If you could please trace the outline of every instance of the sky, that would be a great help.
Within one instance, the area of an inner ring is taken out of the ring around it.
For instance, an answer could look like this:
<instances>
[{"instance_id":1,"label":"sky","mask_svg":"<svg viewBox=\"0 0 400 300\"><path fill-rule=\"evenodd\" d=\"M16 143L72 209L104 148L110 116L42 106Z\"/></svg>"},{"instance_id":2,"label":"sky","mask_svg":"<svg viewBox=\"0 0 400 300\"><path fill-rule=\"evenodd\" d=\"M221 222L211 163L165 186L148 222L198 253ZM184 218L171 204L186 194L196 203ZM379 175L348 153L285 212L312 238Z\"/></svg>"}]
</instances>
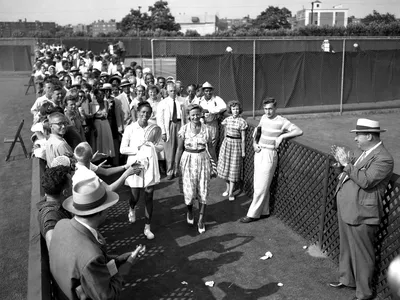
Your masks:
<instances>
[{"instance_id":1,"label":"sky","mask_svg":"<svg viewBox=\"0 0 400 300\"><path fill-rule=\"evenodd\" d=\"M94 21L103 19L106 20L115 19L118 23L124 16L128 14L131 8L137 9L141 5L141 11L145 12L149 6L154 4L157 0L117 0L113 1L107 0L67 0L63 1L45 0L0 0L0 22L18 21L20 19L30 21L55 22L61 25L74 24L89 24ZM299 9L311 7L311 1L297 0L272 0L268 1L262 0L203 0L199 1L189 0L167 0L172 15L185 14L190 16L217 15L221 18L241 18L248 15L253 19L270 5L275 6L288 8L294 16ZM322 0L322 6L330 8L336 5L343 5L344 8L349 8L349 16L353 15L357 17L361 18L372 12L374 9L381 13L385 13L390 12L400 19L400 0Z\"/></svg>"}]
</instances>

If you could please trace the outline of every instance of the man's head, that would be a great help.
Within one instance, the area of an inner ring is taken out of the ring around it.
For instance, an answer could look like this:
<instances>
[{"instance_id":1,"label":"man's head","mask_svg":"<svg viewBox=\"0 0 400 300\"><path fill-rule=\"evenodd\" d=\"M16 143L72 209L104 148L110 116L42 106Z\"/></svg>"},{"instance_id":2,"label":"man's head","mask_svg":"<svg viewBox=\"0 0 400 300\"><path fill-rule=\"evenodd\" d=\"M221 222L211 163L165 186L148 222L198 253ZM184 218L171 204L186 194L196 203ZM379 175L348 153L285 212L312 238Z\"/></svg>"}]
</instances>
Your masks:
<instances>
[{"instance_id":1,"label":"man's head","mask_svg":"<svg viewBox=\"0 0 400 300\"><path fill-rule=\"evenodd\" d=\"M63 208L79 217L86 219L91 219L96 227L105 221L107 209L117 203L119 199L119 197L117 193L106 190L105 186L100 181L96 175L95 177L84 179L75 183L72 192L72 196L66 199L63 203Z\"/></svg>"},{"instance_id":2,"label":"man's head","mask_svg":"<svg viewBox=\"0 0 400 300\"><path fill-rule=\"evenodd\" d=\"M52 96L54 89L54 84L51 82L46 82L44 86L44 92L47 98L50 99L52 98Z\"/></svg>"},{"instance_id":3,"label":"man's head","mask_svg":"<svg viewBox=\"0 0 400 300\"><path fill-rule=\"evenodd\" d=\"M93 155L92 149L90 145L86 142L81 142L75 147L74 152L74 156L78 162L83 164L84 165L89 165Z\"/></svg>"},{"instance_id":4,"label":"man's head","mask_svg":"<svg viewBox=\"0 0 400 300\"><path fill-rule=\"evenodd\" d=\"M62 137L66 132L67 127L69 123L68 122L66 118L62 113L58 112L53 112L48 116L49 124L51 131L51 133Z\"/></svg>"},{"instance_id":5,"label":"man's head","mask_svg":"<svg viewBox=\"0 0 400 300\"><path fill-rule=\"evenodd\" d=\"M380 133L386 131L385 129L381 129L378 121L377 121L362 118L357 120L356 128L350 132L356 132L355 140L359 148L363 151L367 151L378 143L380 142Z\"/></svg>"},{"instance_id":6,"label":"man's head","mask_svg":"<svg viewBox=\"0 0 400 300\"><path fill-rule=\"evenodd\" d=\"M154 78L153 74L149 73L147 73L145 77L145 84L148 85L152 85L156 82L154 82Z\"/></svg>"},{"instance_id":7,"label":"man's head","mask_svg":"<svg viewBox=\"0 0 400 300\"><path fill-rule=\"evenodd\" d=\"M71 87L72 81L71 77L69 75L65 75L62 80L63 85L68 89Z\"/></svg>"},{"instance_id":8,"label":"man's head","mask_svg":"<svg viewBox=\"0 0 400 300\"><path fill-rule=\"evenodd\" d=\"M276 99L271 97L267 97L263 102L263 106L265 114L269 119L271 119L275 118L276 115L277 103Z\"/></svg>"},{"instance_id":9,"label":"man's head","mask_svg":"<svg viewBox=\"0 0 400 300\"><path fill-rule=\"evenodd\" d=\"M72 182L70 173L72 168L65 166L57 166L47 169L41 177L41 184L45 193L52 196L59 196L63 195L67 196L71 195Z\"/></svg>"},{"instance_id":10,"label":"man's head","mask_svg":"<svg viewBox=\"0 0 400 300\"><path fill-rule=\"evenodd\" d=\"M202 89L204 96L204 97L206 100L210 100L212 98L213 94L213 89L214 89L212 85L208 82L206 82L202 85Z\"/></svg>"},{"instance_id":11,"label":"man's head","mask_svg":"<svg viewBox=\"0 0 400 300\"><path fill-rule=\"evenodd\" d=\"M167 91L170 98L175 99L177 94L176 87L176 86L173 82L167 84Z\"/></svg>"},{"instance_id":12,"label":"man's head","mask_svg":"<svg viewBox=\"0 0 400 300\"><path fill-rule=\"evenodd\" d=\"M157 78L157 82L158 86L162 89L165 88L166 80L164 77L161 76Z\"/></svg>"},{"instance_id":13,"label":"man's head","mask_svg":"<svg viewBox=\"0 0 400 300\"><path fill-rule=\"evenodd\" d=\"M58 105L62 104L61 103L62 97L62 89L59 87L55 87L52 95L52 101L56 103Z\"/></svg>"}]
</instances>

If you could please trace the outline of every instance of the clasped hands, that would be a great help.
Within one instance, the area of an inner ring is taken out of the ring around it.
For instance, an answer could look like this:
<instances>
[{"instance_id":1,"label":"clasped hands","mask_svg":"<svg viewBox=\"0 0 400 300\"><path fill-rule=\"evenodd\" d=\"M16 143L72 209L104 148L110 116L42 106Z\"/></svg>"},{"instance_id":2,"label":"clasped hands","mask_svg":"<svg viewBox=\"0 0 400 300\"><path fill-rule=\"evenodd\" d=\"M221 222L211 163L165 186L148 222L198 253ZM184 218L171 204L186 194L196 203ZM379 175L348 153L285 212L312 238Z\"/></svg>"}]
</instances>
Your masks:
<instances>
[{"instance_id":1,"label":"clasped hands","mask_svg":"<svg viewBox=\"0 0 400 300\"><path fill-rule=\"evenodd\" d=\"M344 147L341 147L334 145L331 148L331 152L334 157L338 163L342 166L345 166L350 163L352 159L352 155L350 151L346 151Z\"/></svg>"}]
</instances>

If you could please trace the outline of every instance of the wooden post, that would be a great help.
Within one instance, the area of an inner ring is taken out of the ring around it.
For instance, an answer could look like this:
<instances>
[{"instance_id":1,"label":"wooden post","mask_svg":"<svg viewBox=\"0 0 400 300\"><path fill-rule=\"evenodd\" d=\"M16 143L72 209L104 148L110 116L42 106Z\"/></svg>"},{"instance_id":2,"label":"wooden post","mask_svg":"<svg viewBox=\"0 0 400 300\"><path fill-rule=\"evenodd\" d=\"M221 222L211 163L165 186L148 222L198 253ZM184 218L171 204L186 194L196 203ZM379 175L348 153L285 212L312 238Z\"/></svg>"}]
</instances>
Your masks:
<instances>
[{"instance_id":1,"label":"wooden post","mask_svg":"<svg viewBox=\"0 0 400 300\"><path fill-rule=\"evenodd\" d=\"M322 250L322 246L324 231L324 225L326 208L328 195L328 186L329 178L330 160L328 155L326 155L325 158L325 166L323 184L323 195L322 199L321 208L320 207L321 214L319 228L319 235L318 240L320 249Z\"/></svg>"}]
</instances>

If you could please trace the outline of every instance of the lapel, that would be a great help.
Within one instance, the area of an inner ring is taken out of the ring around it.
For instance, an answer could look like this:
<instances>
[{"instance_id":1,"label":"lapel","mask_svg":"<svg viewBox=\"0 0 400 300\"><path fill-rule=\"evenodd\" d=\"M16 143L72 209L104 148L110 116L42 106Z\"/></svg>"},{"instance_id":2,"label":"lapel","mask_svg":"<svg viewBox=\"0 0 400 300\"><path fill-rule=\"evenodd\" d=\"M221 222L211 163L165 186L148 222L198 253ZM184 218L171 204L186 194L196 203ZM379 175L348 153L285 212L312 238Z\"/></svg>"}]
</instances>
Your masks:
<instances>
[{"instance_id":1,"label":"lapel","mask_svg":"<svg viewBox=\"0 0 400 300\"><path fill-rule=\"evenodd\" d=\"M357 164L359 168L361 168L365 167L372 158L379 154L382 149L383 145L384 144L381 144L367 155Z\"/></svg>"},{"instance_id":2,"label":"lapel","mask_svg":"<svg viewBox=\"0 0 400 300\"><path fill-rule=\"evenodd\" d=\"M361 160L362 161L357 162L357 168L360 169L365 168L368 164L372 158L379 154L380 151L382 150L383 144L382 144L372 151ZM344 182L350 179L349 176L344 173L344 175L340 180L337 187L337 191L344 183ZM362 153L354 160L356 161L362 154Z\"/></svg>"},{"instance_id":3,"label":"lapel","mask_svg":"<svg viewBox=\"0 0 400 300\"><path fill-rule=\"evenodd\" d=\"M98 232L99 236L99 239L103 240L105 242L102 244L100 244L89 229L84 226L80 223L74 218L72 218L71 221L71 225L82 234L86 236L93 244L96 244L103 252L105 256L106 254L106 245L105 240Z\"/></svg>"}]
</instances>

